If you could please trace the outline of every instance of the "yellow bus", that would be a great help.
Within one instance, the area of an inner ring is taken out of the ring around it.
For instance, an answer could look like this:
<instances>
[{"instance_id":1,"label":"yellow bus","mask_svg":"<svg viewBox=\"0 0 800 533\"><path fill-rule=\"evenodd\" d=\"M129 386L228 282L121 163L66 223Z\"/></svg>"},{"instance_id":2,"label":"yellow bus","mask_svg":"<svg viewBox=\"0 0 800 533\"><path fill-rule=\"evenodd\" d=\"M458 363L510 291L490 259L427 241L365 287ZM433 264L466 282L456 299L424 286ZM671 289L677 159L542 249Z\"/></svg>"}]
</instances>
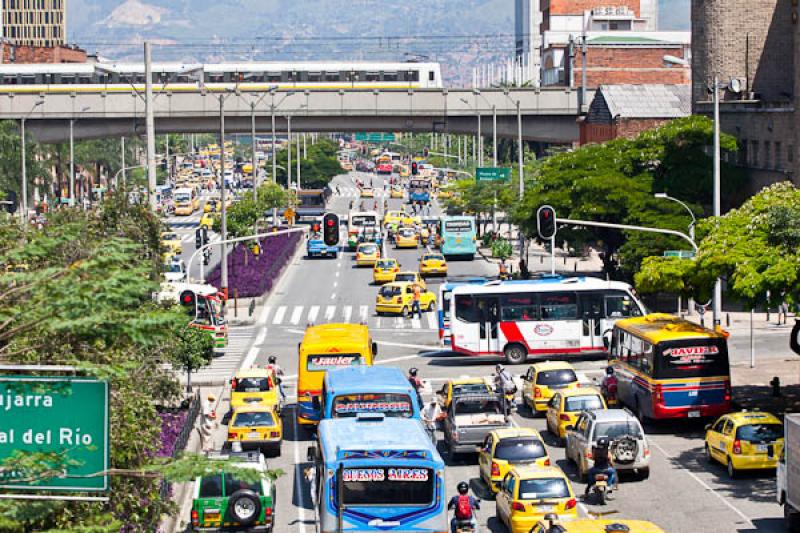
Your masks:
<instances>
[{"instance_id":1,"label":"yellow bus","mask_svg":"<svg viewBox=\"0 0 800 533\"><path fill-rule=\"evenodd\" d=\"M303 425L314 425L319 423L321 412L320 400L325 372L330 369L363 365L371 366L377 353L377 344L371 340L367 325L357 324L333 323L308 327L299 346L297 396L297 423Z\"/></svg>"}]
</instances>

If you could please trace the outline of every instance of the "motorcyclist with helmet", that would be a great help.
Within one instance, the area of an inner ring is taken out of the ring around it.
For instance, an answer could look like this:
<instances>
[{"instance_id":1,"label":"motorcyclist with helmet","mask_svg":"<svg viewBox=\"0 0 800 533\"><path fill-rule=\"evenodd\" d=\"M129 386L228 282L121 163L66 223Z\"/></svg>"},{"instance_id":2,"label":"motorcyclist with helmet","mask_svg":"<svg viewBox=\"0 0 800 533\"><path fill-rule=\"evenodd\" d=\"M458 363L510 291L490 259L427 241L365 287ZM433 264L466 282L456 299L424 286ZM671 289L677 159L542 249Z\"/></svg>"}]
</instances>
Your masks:
<instances>
[{"instance_id":1,"label":"motorcyclist with helmet","mask_svg":"<svg viewBox=\"0 0 800 533\"><path fill-rule=\"evenodd\" d=\"M610 490L616 490L617 473L613 466L613 457L610 448L610 440L606 437L601 437L592 445L592 456L594 463L588 472L587 477L588 482L585 491L584 496L588 496L591 489L596 482L595 477L599 474L606 474L608 477L608 486Z\"/></svg>"},{"instance_id":2,"label":"motorcyclist with helmet","mask_svg":"<svg viewBox=\"0 0 800 533\"><path fill-rule=\"evenodd\" d=\"M618 382L613 366L608 366L606 369L606 374L603 379L601 385L601 391L609 407L616 406L618 402L617 395L617 388Z\"/></svg>"},{"instance_id":3,"label":"motorcyclist with helmet","mask_svg":"<svg viewBox=\"0 0 800 533\"><path fill-rule=\"evenodd\" d=\"M451 520L451 533L456 533L458 528L468 525L473 532L477 532L477 524L474 511L480 509L480 500L469 495L469 484L461 480L457 486L458 495L452 497L448 504L448 510L454 510L454 516Z\"/></svg>"},{"instance_id":4,"label":"motorcyclist with helmet","mask_svg":"<svg viewBox=\"0 0 800 533\"><path fill-rule=\"evenodd\" d=\"M421 397L421 392L423 385L422 381L418 376L418 369L415 367L411 367L408 372L408 380L417 393L418 399L420 400L420 404L422 404Z\"/></svg>"}]
</instances>

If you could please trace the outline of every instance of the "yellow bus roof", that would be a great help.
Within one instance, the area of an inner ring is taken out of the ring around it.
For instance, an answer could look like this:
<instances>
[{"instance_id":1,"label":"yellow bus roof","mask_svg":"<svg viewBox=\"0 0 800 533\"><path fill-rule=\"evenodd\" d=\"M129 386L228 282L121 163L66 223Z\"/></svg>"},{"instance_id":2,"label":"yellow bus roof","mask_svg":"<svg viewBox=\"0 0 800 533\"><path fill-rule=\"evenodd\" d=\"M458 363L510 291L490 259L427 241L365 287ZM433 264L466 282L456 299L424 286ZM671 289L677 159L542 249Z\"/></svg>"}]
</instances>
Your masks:
<instances>
[{"instance_id":1,"label":"yellow bus roof","mask_svg":"<svg viewBox=\"0 0 800 533\"><path fill-rule=\"evenodd\" d=\"M367 326L360 324L338 323L331 323L307 327L302 343L304 345L324 343L329 344L334 343L338 344L345 343L369 343L369 332Z\"/></svg>"},{"instance_id":2,"label":"yellow bus roof","mask_svg":"<svg viewBox=\"0 0 800 533\"><path fill-rule=\"evenodd\" d=\"M725 338L724 334L700 326L694 323L669 314L655 313L640 317L618 320L615 326L652 343L656 343L674 340L697 338Z\"/></svg>"}]
</instances>

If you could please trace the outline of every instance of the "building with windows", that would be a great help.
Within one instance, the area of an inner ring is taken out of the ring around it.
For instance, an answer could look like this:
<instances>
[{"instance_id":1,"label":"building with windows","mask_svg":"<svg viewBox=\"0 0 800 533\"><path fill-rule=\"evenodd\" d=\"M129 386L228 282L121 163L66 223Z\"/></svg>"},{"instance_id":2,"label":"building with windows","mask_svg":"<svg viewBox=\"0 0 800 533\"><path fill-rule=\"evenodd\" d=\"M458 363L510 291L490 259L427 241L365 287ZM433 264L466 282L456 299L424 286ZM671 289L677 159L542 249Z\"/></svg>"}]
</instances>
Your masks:
<instances>
[{"instance_id":1,"label":"building with windows","mask_svg":"<svg viewBox=\"0 0 800 533\"><path fill-rule=\"evenodd\" d=\"M738 141L738 152L726 154L729 162L745 169L750 179L750 192L755 192L767 184L789 179L800 185L799 151L800 144L797 109L800 104L800 88L798 84L798 69L800 37L800 9L796 2L780 0L692 0L692 94L693 112L713 116L714 77L718 80L717 90L720 101L720 123L722 131L735 136Z\"/></svg>"},{"instance_id":2,"label":"building with windows","mask_svg":"<svg viewBox=\"0 0 800 533\"><path fill-rule=\"evenodd\" d=\"M515 54L517 62L525 66L526 72L523 78L531 84L537 87L540 83L541 57L541 34L542 12L540 6L541 0L515 0Z\"/></svg>"},{"instance_id":3,"label":"building with windows","mask_svg":"<svg viewBox=\"0 0 800 533\"><path fill-rule=\"evenodd\" d=\"M2 7L2 27L4 40L13 45L51 48L65 45L66 18L66 0L0 0Z\"/></svg>"}]
</instances>

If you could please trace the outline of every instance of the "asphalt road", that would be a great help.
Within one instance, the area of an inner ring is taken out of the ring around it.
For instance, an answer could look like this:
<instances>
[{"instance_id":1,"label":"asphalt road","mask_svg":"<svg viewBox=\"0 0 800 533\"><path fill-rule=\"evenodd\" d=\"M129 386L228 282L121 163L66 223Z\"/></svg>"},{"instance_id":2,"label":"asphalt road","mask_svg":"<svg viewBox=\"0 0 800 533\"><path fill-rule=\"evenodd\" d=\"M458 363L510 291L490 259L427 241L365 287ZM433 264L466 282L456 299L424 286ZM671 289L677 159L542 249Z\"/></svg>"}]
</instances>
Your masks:
<instances>
[{"instance_id":1,"label":"asphalt road","mask_svg":"<svg viewBox=\"0 0 800 533\"><path fill-rule=\"evenodd\" d=\"M280 456L269 460L270 467L282 469L285 473L278 481L276 531L314 532L314 512L302 472L310 439L297 434L293 405L297 367L296 351L307 322L357 322L365 318L380 349L376 364L390 364L403 368L418 367L428 391L438 389L446 378L463 375L492 375L495 361L456 357L440 351L434 317L423 316L422 320L375 317L374 304L377 287L371 285L371 270L354 267L351 253L341 253L338 259L306 259L300 254L257 317L252 340L241 365L265 365L268 355L275 355L287 374L286 385L290 404L284 413L284 441ZM781 507L775 502L774 473L760 473L729 480L722 465L708 464L703 458L703 424L659 424L646 426L652 457L650 478L643 482L624 477L612 502L601 508L580 503L579 514L601 513L623 518L651 520L669 532L783 531ZM487 498L479 480L476 455L465 455L448 464L446 475L449 495L455 492L455 485L462 480L470 480L473 490L485 500L478 516L481 531L504 531L495 518L495 503ZM576 478L574 466L565 461L564 451L546 431L544 419L531 417L525 409L513 416L516 424L536 428L544 435L551 457L572 479L575 492L582 494L583 486ZM358 201L352 174L335 178L341 194L332 197L332 209L344 216L352 200ZM477 256L475 260L449 263L451 274L495 275L496 267ZM575 361L576 368L588 380L600 377L605 361ZM422 250L388 251L405 267L413 269ZM401 200L389 200L391 210L400 207ZM515 374L524 373L524 367L511 368ZM381 178L373 178L376 189L380 188ZM743 347L737 337L737 356ZM433 280L428 286L436 290L437 282ZM764 342L781 342L769 336ZM384 197L380 196L376 199L381 206Z\"/></svg>"}]
</instances>

